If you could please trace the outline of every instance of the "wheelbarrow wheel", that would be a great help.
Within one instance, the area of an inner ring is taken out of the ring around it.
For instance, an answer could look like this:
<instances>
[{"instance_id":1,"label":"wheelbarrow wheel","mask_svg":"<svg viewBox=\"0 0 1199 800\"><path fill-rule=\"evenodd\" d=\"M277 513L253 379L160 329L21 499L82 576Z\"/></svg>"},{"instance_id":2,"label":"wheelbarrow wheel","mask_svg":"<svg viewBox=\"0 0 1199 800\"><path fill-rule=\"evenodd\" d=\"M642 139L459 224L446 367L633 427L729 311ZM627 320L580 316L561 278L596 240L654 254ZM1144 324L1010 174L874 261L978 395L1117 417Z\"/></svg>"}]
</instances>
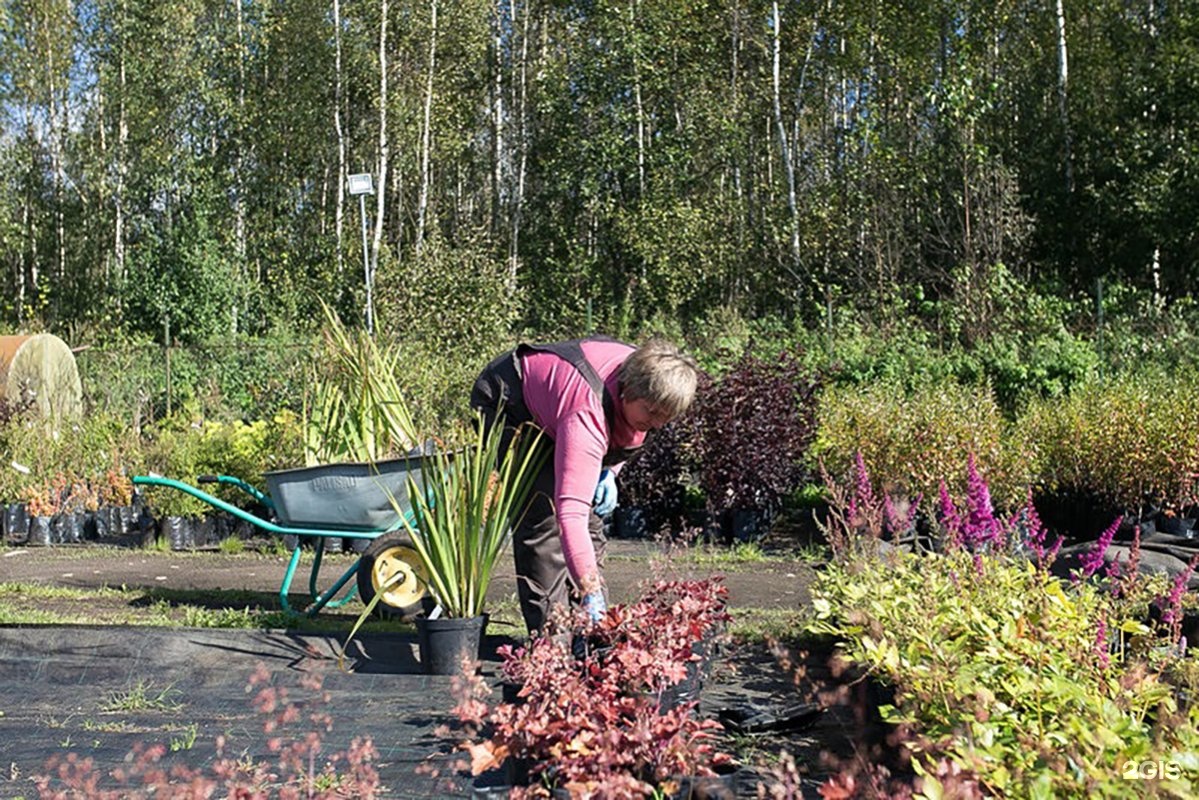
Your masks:
<instances>
[{"instance_id":1,"label":"wheelbarrow wheel","mask_svg":"<svg viewBox=\"0 0 1199 800\"><path fill-rule=\"evenodd\" d=\"M373 610L376 615L384 618L412 621L423 612L423 600L426 596L427 576L409 536L400 532L385 533L373 540L360 556L360 563L357 575L358 587L362 602L368 605L377 595L381 595Z\"/></svg>"}]
</instances>

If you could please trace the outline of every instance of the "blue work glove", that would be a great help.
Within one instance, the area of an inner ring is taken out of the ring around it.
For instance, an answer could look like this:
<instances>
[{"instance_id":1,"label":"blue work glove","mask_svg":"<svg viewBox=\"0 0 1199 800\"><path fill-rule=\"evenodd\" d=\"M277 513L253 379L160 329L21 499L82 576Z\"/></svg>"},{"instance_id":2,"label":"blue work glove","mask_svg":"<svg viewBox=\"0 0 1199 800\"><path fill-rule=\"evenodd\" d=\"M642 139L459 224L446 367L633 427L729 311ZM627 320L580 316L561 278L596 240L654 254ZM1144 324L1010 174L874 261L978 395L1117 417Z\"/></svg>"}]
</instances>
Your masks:
<instances>
[{"instance_id":1,"label":"blue work glove","mask_svg":"<svg viewBox=\"0 0 1199 800\"><path fill-rule=\"evenodd\" d=\"M617 505L617 491L615 475L608 469L602 469L593 499L594 510L599 516L604 517L610 515Z\"/></svg>"},{"instance_id":2,"label":"blue work glove","mask_svg":"<svg viewBox=\"0 0 1199 800\"><path fill-rule=\"evenodd\" d=\"M607 611L606 601L602 591L598 589L583 596L581 603L581 607L585 611L590 622L595 623L599 622Z\"/></svg>"}]
</instances>

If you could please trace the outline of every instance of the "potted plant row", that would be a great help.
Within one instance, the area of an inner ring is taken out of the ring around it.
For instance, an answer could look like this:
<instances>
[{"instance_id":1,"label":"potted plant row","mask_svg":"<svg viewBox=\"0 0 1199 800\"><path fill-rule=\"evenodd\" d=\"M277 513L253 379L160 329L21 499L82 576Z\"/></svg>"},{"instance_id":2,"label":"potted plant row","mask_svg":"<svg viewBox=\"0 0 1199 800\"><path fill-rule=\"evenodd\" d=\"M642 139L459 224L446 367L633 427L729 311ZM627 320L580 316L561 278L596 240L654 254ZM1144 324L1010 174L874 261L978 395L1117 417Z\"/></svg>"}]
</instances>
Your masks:
<instances>
[{"instance_id":1,"label":"potted plant row","mask_svg":"<svg viewBox=\"0 0 1199 800\"><path fill-rule=\"evenodd\" d=\"M695 715L706 660L710 658L728 620L724 605L727 591L718 577L701 581L658 581L638 602L613 606L601 621L583 631L550 625L550 630L521 647L501 647L502 670L506 684L514 688L509 700L490 705L476 695L463 700L456 709L460 720L479 734L464 745L471 755L472 772L477 776L490 770L505 769L508 795L515 798L675 797L696 778L716 776L732 760L716 749L714 737L721 724Z\"/></svg>"},{"instance_id":2,"label":"potted plant row","mask_svg":"<svg viewBox=\"0 0 1199 800\"><path fill-rule=\"evenodd\" d=\"M20 502L8 504L3 510L3 534L6 541L16 544L45 545L74 544L92 541L107 543L124 543L128 535L139 527L142 509L133 494L131 482L122 474L111 470L99 479L79 479L60 473L42 481L29 483L19 491Z\"/></svg>"}]
</instances>

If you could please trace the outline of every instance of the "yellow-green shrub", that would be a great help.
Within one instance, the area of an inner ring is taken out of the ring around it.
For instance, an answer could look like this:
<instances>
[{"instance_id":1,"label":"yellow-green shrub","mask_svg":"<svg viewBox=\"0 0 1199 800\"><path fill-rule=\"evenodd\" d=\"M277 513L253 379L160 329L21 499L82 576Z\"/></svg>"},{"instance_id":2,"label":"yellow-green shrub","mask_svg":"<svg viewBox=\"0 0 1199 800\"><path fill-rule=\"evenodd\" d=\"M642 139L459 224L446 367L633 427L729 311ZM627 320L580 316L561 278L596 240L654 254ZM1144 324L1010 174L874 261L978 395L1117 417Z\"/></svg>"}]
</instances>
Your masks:
<instances>
[{"instance_id":1,"label":"yellow-green shrub","mask_svg":"<svg viewBox=\"0 0 1199 800\"><path fill-rule=\"evenodd\" d=\"M1103 382L1090 382L1075 390L1069 397L1032 402L1017 423L1038 452L1039 480L1047 490L1062 490L1092 494L1133 510L1147 499L1181 506L1196 502L1196 478L1199 473L1199 379L1150 374L1117 376Z\"/></svg>"},{"instance_id":2,"label":"yellow-green shrub","mask_svg":"<svg viewBox=\"0 0 1199 800\"><path fill-rule=\"evenodd\" d=\"M980 782L988 796L1046 798L1143 797L1147 783L1127 780L1129 766L1151 761L1169 764L1178 777L1155 780L1151 787L1162 797L1191 797L1191 781L1199 772L1199 704L1180 710L1174 685L1143 657L1155 654L1149 630L1140 620L1146 597L1163 588L1161 580L1138 588L1120 601L1098 586L1084 582L1073 589L1027 561L957 552L919 557L895 553L887 559L867 559L821 572L813 594L817 618L809 630L842 638L845 657L896 689L895 705L880 708L886 719L911 725L914 763L932 773L940 759L950 759ZM923 797L940 797L934 782L926 778Z\"/></svg>"},{"instance_id":3,"label":"yellow-green shrub","mask_svg":"<svg viewBox=\"0 0 1199 800\"><path fill-rule=\"evenodd\" d=\"M980 471L986 475L995 503L1005 506L1022 501L1034 468L1029 449L1005 421L989 389L945 382L921 387L907 394L895 384L881 383L860 387L832 386L821 396L817 413L817 436L811 452L834 475L847 475L856 453L860 451L870 476L888 490L904 489L910 494L922 493L926 505L935 501L940 480L944 479L952 493L959 496L965 490L968 455L974 452Z\"/></svg>"},{"instance_id":4,"label":"yellow-green shrub","mask_svg":"<svg viewBox=\"0 0 1199 800\"><path fill-rule=\"evenodd\" d=\"M270 420L260 420L253 423L208 421L188 422L185 417L167 421L151 432L146 454L147 468L166 477L190 483L202 474L223 474L238 477L252 484L259 484L263 472L283 467L297 466L303 464L301 428L295 414L283 410ZM146 489L152 507L160 514L176 516L200 516L211 509L209 505L180 491L166 488ZM241 493L232 493L228 499L238 502L246 497Z\"/></svg>"}]
</instances>

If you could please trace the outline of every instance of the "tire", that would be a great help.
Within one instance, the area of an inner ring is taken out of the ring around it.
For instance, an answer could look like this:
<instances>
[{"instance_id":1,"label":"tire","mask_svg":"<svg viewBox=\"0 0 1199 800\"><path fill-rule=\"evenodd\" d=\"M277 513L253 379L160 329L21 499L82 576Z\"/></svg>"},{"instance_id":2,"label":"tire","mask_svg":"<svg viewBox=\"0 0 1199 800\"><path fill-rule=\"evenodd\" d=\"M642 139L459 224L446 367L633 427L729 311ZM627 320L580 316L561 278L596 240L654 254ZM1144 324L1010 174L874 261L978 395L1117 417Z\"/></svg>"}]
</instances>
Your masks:
<instances>
[{"instance_id":1,"label":"tire","mask_svg":"<svg viewBox=\"0 0 1199 800\"><path fill-rule=\"evenodd\" d=\"M359 593L364 604L369 604L381 590L383 594L375 606L374 614L379 617L411 622L422 613L428 585L427 575L410 538L402 532L388 532L373 540L360 556L357 577ZM398 583L390 584L398 578Z\"/></svg>"}]
</instances>

